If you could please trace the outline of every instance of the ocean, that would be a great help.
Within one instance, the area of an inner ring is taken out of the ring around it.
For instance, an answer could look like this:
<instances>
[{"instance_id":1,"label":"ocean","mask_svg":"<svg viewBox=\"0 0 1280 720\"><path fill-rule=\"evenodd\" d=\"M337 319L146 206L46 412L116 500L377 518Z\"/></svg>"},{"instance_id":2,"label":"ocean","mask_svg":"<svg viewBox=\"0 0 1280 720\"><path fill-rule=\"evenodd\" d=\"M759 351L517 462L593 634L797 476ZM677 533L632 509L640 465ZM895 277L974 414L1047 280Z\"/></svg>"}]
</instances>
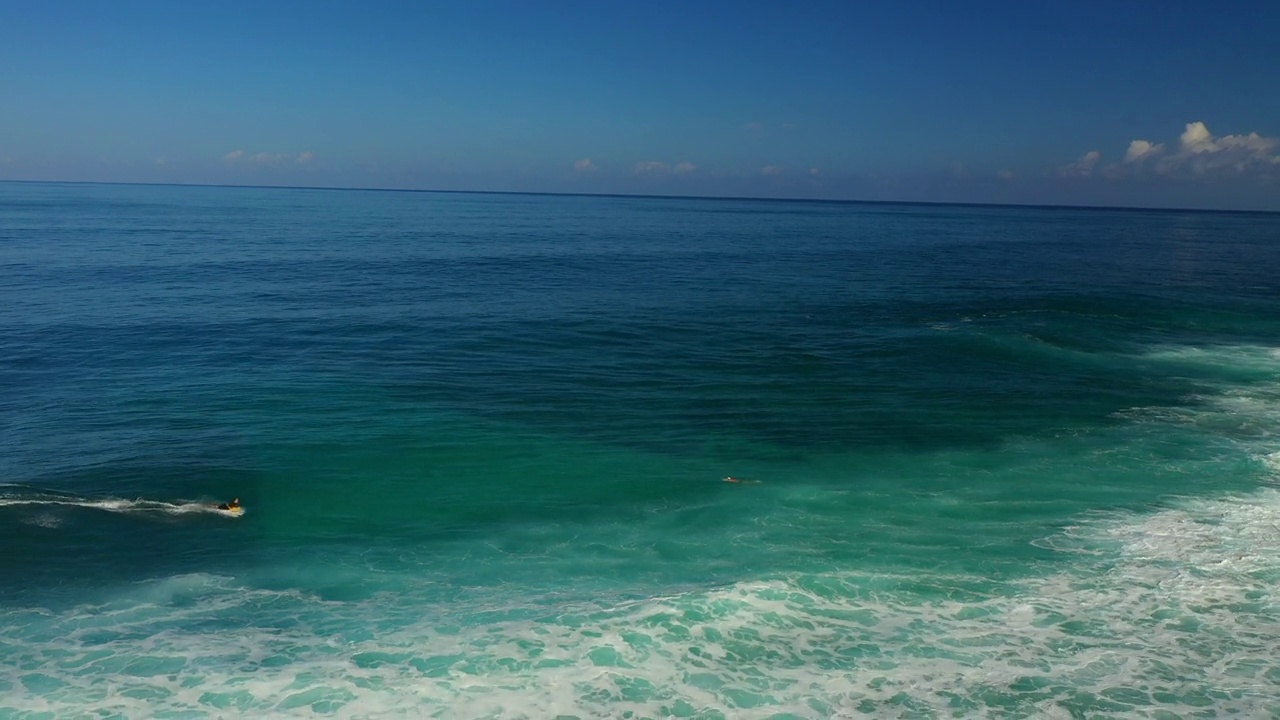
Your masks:
<instances>
[{"instance_id":1,"label":"ocean","mask_svg":"<svg viewBox=\"0 0 1280 720\"><path fill-rule=\"evenodd\" d=\"M438 717L443 718L919 718L1280 717L1280 215L1136 210L0 182L0 718ZM246 508L239 518L213 509L235 496Z\"/></svg>"}]
</instances>

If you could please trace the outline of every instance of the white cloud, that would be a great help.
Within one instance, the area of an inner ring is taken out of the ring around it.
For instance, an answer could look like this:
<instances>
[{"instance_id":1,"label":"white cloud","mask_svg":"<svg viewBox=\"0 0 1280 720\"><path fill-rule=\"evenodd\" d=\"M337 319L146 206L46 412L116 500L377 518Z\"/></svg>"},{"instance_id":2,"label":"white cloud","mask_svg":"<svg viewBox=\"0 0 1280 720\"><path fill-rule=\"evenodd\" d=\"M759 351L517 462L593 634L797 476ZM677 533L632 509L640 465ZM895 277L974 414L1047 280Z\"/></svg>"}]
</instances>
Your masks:
<instances>
[{"instance_id":1,"label":"white cloud","mask_svg":"<svg viewBox=\"0 0 1280 720\"><path fill-rule=\"evenodd\" d=\"M1123 162L1126 164L1134 163L1159 154L1163 152L1164 148L1164 144L1154 144L1146 140L1133 140L1126 151Z\"/></svg>"},{"instance_id":2,"label":"white cloud","mask_svg":"<svg viewBox=\"0 0 1280 720\"><path fill-rule=\"evenodd\" d=\"M1167 149L1166 145L1144 140L1134 140L1130 142L1122 163L1111 164L1103 171L1106 177L1116 180L1131 176L1141 176L1150 172L1173 179L1212 176L1256 176L1264 179L1280 169L1280 138L1262 136L1255 132L1236 135L1214 136L1203 121L1187 122L1174 150Z\"/></svg>"},{"instance_id":3,"label":"white cloud","mask_svg":"<svg viewBox=\"0 0 1280 720\"><path fill-rule=\"evenodd\" d=\"M1186 124L1183 134L1179 138L1181 152L1195 154L1203 152L1213 152L1215 148L1215 143L1205 124L1199 121Z\"/></svg>"},{"instance_id":4,"label":"white cloud","mask_svg":"<svg viewBox=\"0 0 1280 720\"><path fill-rule=\"evenodd\" d=\"M593 172L596 168L590 157L576 160L573 165L576 172L583 173Z\"/></svg>"},{"instance_id":5,"label":"white cloud","mask_svg":"<svg viewBox=\"0 0 1280 720\"><path fill-rule=\"evenodd\" d=\"M682 162L674 166L673 172L676 174L685 174L693 172L697 170L697 166L695 164L688 162Z\"/></svg>"},{"instance_id":6,"label":"white cloud","mask_svg":"<svg viewBox=\"0 0 1280 720\"><path fill-rule=\"evenodd\" d=\"M274 153L260 152L248 157L249 161L259 164L275 164L287 159L289 156L283 153Z\"/></svg>"},{"instance_id":7,"label":"white cloud","mask_svg":"<svg viewBox=\"0 0 1280 720\"><path fill-rule=\"evenodd\" d=\"M260 165L275 165L292 160L299 164L306 164L312 162L315 158L315 154L310 151L304 151L298 154L261 152L250 154L242 149L236 149L224 155L223 160L229 163L247 162Z\"/></svg>"},{"instance_id":8,"label":"white cloud","mask_svg":"<svg viewBox=\"0 0 1280 720\"><path fill-rule=\"evenodd\" d=\"M748 123L744 126L747 131L752 132L761 132L766 128L766 124L763 122L756 121Z\"/></svg>"},{"instance_id":9,"label":"white cloud","mask_svg":"<svg viewBox=\"0 0 1280 720\"><path fill-rule=\"evenodd\" d=\"M1165 174L1187 173L1193 175L1202 175L1207 173L1244 174L1280 165L1280 139L1260 136L1255 131L1245 135L1230 135L1214 137L1203 122L1198 121L1187 124L1179 140L1178 152L1161 160L1156 171Z\"/></svg>"},{"instance_id":10,"label":"white cloud","mask_svg":"<svg viewBox=\"0 0 1280 720\"><path fill-rule=\"evenodd\" d=\"M1007 169L1003 169L998 171L997 172L997 177L1001 180L1008 181L1016 179L1017 175L1014 171Z\"/></svg>"},{"instance_id":11,"label":"white cloud","mask_svg":"<svg viewBox=\"0 0 1280 720\"><path fill-rule=\"evenodd\" d=\"M1099 151L1094 150L1088 152L1075 162L1062 166L1057 169L1057 173L1060 177L1073 178L1080 178L1089 177L1092 173L1101 156Z\"/></svg>"},{"instance_id":12,"label":"white cloud","mask_svg":"<svg viewBox=\"0 0 1280 720\"><path fill-rule=\"evenodd\" d=\"M664 174L668 172L669 168L665 163L656 161L643 161L635 163L635 174L640 175Z\"/></svg>"},{"instance_id":13,"label":"white cloud","mask_svg":"<svg viewBox=\"0 0 1280 720\"><path fill-rule=\"evenodd\" d=\"M813 167L808 170L810 176L817 177L820 173L820 169L816 167Z\"/></svg>"},{"instance_id":14,"label":"white cloud","mask_svg":"<svg viewBox=\"0 0 1280 720\"><path fill-rule=\"evenodd\" d=\"M760 172L762 175L769 176L776 176L782 173L782 169L780 166L769 165L762 168Z\"/></svg>"}]
</instances>

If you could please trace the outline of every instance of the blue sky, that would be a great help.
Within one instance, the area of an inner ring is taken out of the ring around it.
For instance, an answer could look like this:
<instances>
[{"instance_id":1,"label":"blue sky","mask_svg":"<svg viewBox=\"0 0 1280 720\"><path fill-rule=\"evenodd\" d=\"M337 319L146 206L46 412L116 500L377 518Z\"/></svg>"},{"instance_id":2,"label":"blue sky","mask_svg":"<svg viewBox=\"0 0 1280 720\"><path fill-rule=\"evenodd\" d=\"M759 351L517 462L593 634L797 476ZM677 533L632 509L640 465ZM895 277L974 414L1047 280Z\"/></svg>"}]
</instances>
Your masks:
<instances>
[{"instance_id":1,"label":"blue sky","mask_svg":"<svg viewBox=\"0 0 1280 720\"><path fill-rule=\"evenodd\" d=\"M401 2L0 2L0 179L204 183L1193 207L1280 210L1280 2L1077 1L1073 2L623 2L619 1Z\"/></svg>"}]
</instances>

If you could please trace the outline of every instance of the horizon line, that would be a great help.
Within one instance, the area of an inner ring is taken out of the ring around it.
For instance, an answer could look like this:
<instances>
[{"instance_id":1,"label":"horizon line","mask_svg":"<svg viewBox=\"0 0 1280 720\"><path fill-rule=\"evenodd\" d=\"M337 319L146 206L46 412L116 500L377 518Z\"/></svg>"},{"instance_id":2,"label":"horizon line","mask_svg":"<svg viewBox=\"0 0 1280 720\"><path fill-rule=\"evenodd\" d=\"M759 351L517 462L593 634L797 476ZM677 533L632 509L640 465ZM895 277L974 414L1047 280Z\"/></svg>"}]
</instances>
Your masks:
<instances>
[{"instance_id":1,"label":"horizon line","mask_svg":"<svg viewBox=\"0 0 1280 720\"><path fill-rule=\"evenodd\" d=\"M694 200L865 205L888 205L1041 209L1115 211L1225 213L1242 214L1280 214L1280 210L1161 207L1110 205L1082 205L1031 203L994 203L951 201L836 199L737 196L647 194L496 190L430 189L416 188L323 186L207 183L176 183L116 181L0 179L0 183L48 184L63 185L86 185L263 189L451 194L500 195L685 200Z\"/></svg>"}]
</instances>

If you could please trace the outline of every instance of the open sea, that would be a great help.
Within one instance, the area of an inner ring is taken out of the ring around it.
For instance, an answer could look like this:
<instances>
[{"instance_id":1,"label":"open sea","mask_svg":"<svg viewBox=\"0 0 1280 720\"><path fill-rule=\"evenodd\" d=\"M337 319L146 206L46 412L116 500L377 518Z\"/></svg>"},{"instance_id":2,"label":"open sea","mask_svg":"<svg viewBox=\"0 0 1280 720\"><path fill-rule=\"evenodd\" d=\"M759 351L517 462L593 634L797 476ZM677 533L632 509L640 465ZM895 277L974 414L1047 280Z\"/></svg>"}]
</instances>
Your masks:
<instances>
[{"instance_id":1,"label":"open sea","mask_svg":"<svg viewBox=\"0 0 1280 720\"><path fill-rule=\"evenodd\" d=\"M1275 718L1280 709L1280 214L205 187L0 183L0 718L208 718L318 716L373 718ZM247 510L238 518L212 508L238 495Z\"/></svg>"}]
</instances>

